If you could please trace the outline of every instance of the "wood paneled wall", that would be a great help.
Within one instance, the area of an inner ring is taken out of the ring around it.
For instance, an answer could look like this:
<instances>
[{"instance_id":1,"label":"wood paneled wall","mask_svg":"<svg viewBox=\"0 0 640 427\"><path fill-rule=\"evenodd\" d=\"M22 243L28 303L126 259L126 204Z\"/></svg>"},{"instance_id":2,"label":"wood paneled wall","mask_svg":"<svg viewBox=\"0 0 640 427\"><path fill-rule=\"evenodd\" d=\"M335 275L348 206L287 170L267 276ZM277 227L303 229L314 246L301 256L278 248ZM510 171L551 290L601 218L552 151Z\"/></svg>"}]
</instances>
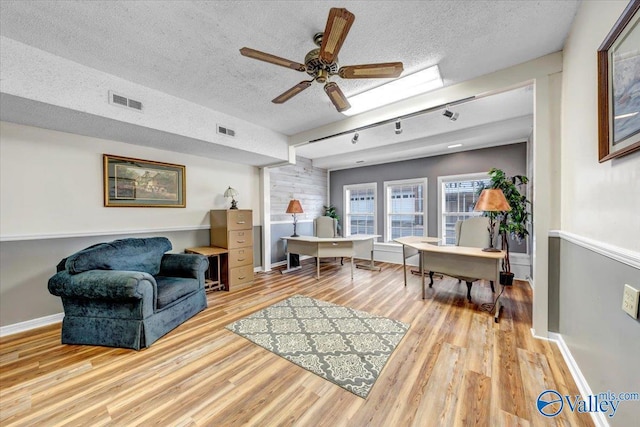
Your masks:
<instances>
[{"instance_id":1,"label":"wood paneled wall","mask_svg":"<svg viewBox=\"0 0 640 427\"><path fill-rule=\"evenodd\" d=\"M305 213L298 215L298 220L312 220L318 216L324 215L323 205L327 205L327 170L313 167L311 160L297 156L296 164L270 169L270 181L271 221L291 221L291 215L285 213L289 202L292 198L299 199Z\"/></svg>"}]
</instances>

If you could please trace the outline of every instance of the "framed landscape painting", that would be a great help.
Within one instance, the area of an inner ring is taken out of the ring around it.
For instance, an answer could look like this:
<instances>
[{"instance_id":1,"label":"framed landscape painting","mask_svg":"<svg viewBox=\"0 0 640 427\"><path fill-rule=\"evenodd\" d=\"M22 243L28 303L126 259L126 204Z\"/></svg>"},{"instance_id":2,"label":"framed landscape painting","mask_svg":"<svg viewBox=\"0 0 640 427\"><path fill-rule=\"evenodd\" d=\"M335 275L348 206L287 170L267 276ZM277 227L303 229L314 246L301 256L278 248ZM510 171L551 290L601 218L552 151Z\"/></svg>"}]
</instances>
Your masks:
<instances>
[{"instance_id":1,"label":"framed landscape painting","mask_svg":"<svg viewBox=\"0 0 640 427\"><path fill-rule=\"evenodd\" d=\"M186 207L186 199L185 166L173 164L103 154L104 189L104 207Z\"/></svg>"},{"instance_id":2,"label":"framed landscape painting","mask_svg":"<svg viewBox=\"0 0 640 427\"><path fill-rule=\"evenodd\" d=\"M598 114L599 136L599 161L602 162L629 154L640 149L640 11L640 0L632 0L614 26L598 50Z\"/></svg>"}]
</instances>

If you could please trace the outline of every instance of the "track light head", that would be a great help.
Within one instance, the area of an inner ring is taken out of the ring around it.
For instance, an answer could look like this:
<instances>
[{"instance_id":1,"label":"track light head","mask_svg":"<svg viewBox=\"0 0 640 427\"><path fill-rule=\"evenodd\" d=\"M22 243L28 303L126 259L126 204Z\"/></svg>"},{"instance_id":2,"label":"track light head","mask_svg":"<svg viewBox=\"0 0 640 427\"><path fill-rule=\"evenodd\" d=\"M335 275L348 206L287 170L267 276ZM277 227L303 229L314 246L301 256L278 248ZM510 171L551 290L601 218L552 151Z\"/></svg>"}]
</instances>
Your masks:
<instances>
[{"instance_id":1,"label":"track light head","mask_svg":"<svg viewBox=\"0 0 640 427\"><path fill-rule=\"evenodd\" d=\"M355 133L351 141L352 144L356 144L357 143L359 138L359 134L357 133Z\"/></svg>"},{"instance_id":2,"label":"track light head","mask_svg":"<svg viewBox=\"0 0 640 427\"><path fill-rule=\"evenodd\" d=\"M395 122L395 134L401 134L403 131L400 119Z\"/></svg>"},{"instance_id":3,"label":"track light head","mask_svg":"<svg viewBox=\"0 0 640 427\"><path fill-rule=\"evenodd\" d=\"M457 112L453 112L448 109L446 109L443 113L444 116L448 118L452 121L456 121L459 116L459 113Z\"/></svg>"}]
</instances>

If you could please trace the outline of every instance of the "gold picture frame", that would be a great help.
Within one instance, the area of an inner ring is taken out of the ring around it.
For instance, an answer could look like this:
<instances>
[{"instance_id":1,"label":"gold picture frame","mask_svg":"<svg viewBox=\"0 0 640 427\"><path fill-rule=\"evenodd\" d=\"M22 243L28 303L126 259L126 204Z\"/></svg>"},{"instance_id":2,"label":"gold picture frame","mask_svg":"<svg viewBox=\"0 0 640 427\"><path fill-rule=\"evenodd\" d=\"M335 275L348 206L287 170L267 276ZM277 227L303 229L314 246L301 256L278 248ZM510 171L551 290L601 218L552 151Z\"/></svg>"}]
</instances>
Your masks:
<instances>
[{"instance_id":1,"label":"gold picture frame","mask_svg":"<svg viewBox=\"0 0 640 427\"><path fill-rule=\"evenodd\" d=\"M603 162L629 154L640 149L640 70L640 28L639 19L640 0L632 0L622 14L597 51L598 71L598 94L599 162Z\"/></svg>"},{"instance_id":2,"label":"gold picture frame","mask_svg":"<svg viewBox=\"0 0 640 427\"><path fill-rule=\"evenodd\" d=\"M173 207L182 208L186 207L186 191L185 166L174 164L103 154L104 195L104 207Z\"/></svg>"}]
</instances>

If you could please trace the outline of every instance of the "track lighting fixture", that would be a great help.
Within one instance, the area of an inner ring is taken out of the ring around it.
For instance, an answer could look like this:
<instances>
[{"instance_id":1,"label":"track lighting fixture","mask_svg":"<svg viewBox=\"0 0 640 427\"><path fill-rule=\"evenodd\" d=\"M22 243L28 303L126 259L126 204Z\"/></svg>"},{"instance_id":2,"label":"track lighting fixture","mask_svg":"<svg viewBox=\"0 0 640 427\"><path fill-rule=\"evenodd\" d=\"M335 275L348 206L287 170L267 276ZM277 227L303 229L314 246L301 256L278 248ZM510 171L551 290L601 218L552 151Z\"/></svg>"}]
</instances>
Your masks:
<instances>
[{"instance_id":1,"label":"track lighting fixture","mask_svg":"<svg viewBox=\"0 0 640 427\"><path fill-rule=\"evenodd\" d=\"M401 121L398 119L395 123L395 134L401 134L403 131Z\"/></svg>"},{"instance_id":2,"label":"track lighting fixture","mask_svg":"<svg viewBox=\"0 0 640 427\"><path fill-rule=\"evenodd\" d=\"M355 133L351 141L352 144L356 144L357 143L359 138L359 134L357 133Z\"/></svg>"},{"instance_id":3,"label":"track lighting fixture","mask_svg":"<svg viewBox=\"0 0 640 427\"><path fill-rule=\"evenodd\" d=\"M445 110L443 113L444 116L448 118L452 121L456 121L459 116L459 113L457 112L453 112L448 109L445 109Z\"/></svg>"}]
</instances>

